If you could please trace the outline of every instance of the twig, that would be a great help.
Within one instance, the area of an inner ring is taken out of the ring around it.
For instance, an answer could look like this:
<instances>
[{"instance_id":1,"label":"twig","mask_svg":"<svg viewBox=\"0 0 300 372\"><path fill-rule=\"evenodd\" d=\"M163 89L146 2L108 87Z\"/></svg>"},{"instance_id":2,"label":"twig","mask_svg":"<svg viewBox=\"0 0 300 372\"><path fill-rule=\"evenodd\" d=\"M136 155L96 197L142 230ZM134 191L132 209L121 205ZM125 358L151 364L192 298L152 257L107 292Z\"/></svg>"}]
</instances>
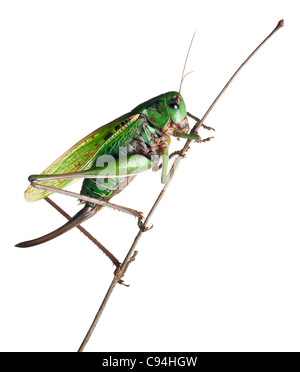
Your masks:
<instances>
[{"instance_id":1,"label":"twig","mask_svg":"<svg viewBox=\"0 0 300 372\"><path fill-rule=\"evenodd\" d=\"M134 240L132 245L120 267L116 269L113 280L92 323L78 351L83 351L92 334L107 303L113 290L118 282L120 281L128 267L129 263L133 260L135 255L134 251L142 235L146 230L140 229ZM189 116L196 120L196 123L191 132L194 133L198 130L212 109L231 83L235 77L242 68L269 38L279 29L284 25L283 20L280 20L275 28L251 54L247 58L240 66L231 77L220 92L201 119L198 118L188 113ZM153 205L144 222L144 226L147 226L153 214L164 195L183 156L188 150L192 140L188 139L180 152L180 155L175 160L167 178L166 183Z\"/></svg>"}]
</instances>

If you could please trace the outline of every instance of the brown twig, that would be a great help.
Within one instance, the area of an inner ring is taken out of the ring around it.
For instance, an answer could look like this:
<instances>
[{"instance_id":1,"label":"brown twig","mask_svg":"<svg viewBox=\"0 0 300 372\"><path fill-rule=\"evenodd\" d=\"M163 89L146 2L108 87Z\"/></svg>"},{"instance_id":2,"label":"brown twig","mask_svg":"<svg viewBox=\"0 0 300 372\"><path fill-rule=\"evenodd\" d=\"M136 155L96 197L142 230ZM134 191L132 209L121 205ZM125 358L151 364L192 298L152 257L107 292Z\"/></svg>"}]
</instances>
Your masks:
<instances>
[{"instance_id":1,"label":"brown twig","mask_svg":"<svg viewBox=\"0 0 300 372\"><path fill-rule=\"evenodd\" d=\"M142 235L146 229L140 229L134 240L132 245L127 254L121 266L116 269L113 280L92 323L81 345L78 350L79 352L83 351L92 334L107 303L113 290L118 282L121 280L130 263L134 258L135 254L134 251ZM235 72L228 81L208 109L202 118L200 119L188 113L189 116L196 120L196 123L191 132L195 134L200 127L217 102L226 90L232 81L241 69L271 36L284 25L283 20L280 20L275 28L251 54L246 59ZM158 196L145 220L144 225L146 228L153 214L164 195L183 156L188 150L192 140L188 139L180 152L180 155L175 160L167 178L166 183Z\"/></svg>"}]
</instances>

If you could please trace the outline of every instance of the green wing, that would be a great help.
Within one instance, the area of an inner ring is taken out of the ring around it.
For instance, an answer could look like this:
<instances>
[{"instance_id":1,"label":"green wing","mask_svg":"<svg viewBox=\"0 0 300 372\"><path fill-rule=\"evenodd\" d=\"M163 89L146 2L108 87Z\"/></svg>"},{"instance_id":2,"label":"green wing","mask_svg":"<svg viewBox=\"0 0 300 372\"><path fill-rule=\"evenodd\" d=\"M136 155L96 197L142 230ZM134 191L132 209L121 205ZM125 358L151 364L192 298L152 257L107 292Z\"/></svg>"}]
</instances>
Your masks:
<instances>
[{"instance_id":1,"label":"green wing","mask_svg":"<svg viewBox=\"0 0 300 372\"><path fill-rule=\"evenodd\" d=\"M127 114L112 122L99 128L84 138L67 151L42 172L42 174L59 174L70 173L87 170L91 167L93 162L97 156L101 155L101 153L105 153L106 149L110 149L115 146L125 146L128 142L135 134L139 129L144 120L139 120L140 114L131 115ZM44 198L51 194L51 192L44 190L40 190L30 185L26 190L24 194L26 201L36 201ZM43 182L44 185L62 189L77 180L75 179L70 179L66 180L47 181Z\"/></svg>"}]
</instances>

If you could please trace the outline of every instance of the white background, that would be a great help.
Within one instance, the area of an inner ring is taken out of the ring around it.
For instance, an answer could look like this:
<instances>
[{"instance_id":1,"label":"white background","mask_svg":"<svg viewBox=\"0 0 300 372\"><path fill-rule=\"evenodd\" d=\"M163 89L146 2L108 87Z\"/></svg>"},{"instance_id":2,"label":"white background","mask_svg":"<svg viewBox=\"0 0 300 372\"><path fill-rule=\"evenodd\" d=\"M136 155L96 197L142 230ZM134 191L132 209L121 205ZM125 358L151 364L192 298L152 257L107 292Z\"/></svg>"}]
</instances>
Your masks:
<instances>
[{"instance_id":1,"label":"white background","mask_svg":"<svg viewBox=\"0 0 300 372\"><path fill-rule=\"evenodd\" d=\"M28 175L40 172L77 141L98 127L129 111L143 101L170 90L178 90L183 64L192 34L197 31L186 69L196 71L185 79L182 91L189 112L200 117L238 66L283 17L286 25L276 34L241 72L205 122L216 129L214 142L192 146L152 220L155 227L141 238L136 261L129 267L125 280L131 287L117 286L85 351L300 351L300 320L299 157L300 124L299 119L299 7L297 1L132 1L3 1L0 8L0 57L1 148L0 351L76 351L88 329L112 279L113 267L105 256L76 229L46 244L28 249L16 249L13 244L50 232L66 221L45 202L27 203L23 197ZM117 212L105 210L83 225L122 261L138 231L134 218ZM114 202L147 212L161 189L160 174L150 172L137 178ZM56 196L55 200L73 216L79 209L76 199ZM80 191L80 184L75 184L74 191Z\"/></svg>"}]
</instances>

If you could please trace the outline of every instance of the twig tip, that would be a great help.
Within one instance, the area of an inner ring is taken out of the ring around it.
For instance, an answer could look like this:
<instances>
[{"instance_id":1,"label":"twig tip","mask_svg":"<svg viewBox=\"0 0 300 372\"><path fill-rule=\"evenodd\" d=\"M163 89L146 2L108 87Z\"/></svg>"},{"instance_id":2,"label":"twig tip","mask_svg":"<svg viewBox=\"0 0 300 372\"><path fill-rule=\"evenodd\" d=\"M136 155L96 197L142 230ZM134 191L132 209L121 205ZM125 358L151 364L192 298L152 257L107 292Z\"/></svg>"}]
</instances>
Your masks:
<instances>
[{"instance_id":1,"label":"twig tip","mask_svg":"<svg viewBox=\"0 0 300 372\"><path fill-rule=\"evenodd\" d=\"M276 27L276 29L282 28L284 25L284 19L281 19L278 23Z\"/></svg>"}]
</instances>

